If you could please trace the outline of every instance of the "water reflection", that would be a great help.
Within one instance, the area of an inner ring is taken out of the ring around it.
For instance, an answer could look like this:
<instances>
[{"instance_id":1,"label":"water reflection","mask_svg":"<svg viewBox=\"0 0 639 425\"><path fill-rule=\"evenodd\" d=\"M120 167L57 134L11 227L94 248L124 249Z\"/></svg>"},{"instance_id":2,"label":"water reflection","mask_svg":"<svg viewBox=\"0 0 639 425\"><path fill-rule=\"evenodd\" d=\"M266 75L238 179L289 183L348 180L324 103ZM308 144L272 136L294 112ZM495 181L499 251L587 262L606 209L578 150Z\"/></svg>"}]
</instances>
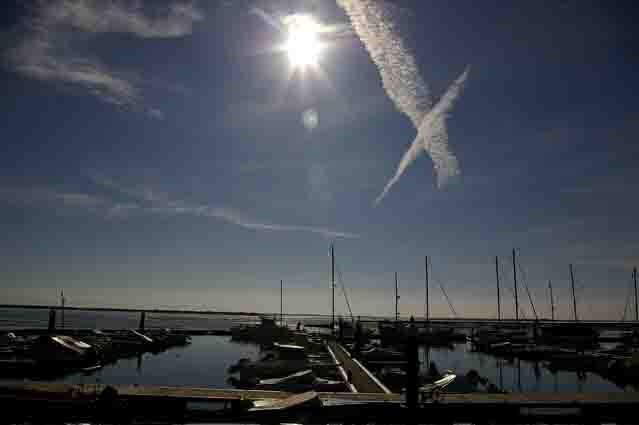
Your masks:
<instances>
[{"instance_id":1,"label":"water reflection","mask_svg":"<svg viewBox=\"0 0 639 425\"><path fill-rule=\"evenodd\" d=\"M512 360L497 358L480 352L472 351L470 344L457 344L453 350L447 348L431 347L420 347L420 356L423 360L421 366L425 374L431 361L435 363L440 371L450 369L459 375L465 375L472 369L476 369L479 375L493 381L500 390L511 392L616 392L626 390L633 391L631 387L625 388L592 373L561 371L551 371L541 362L535 362L516 359Z\"/></svg>"},{"instance_id":2,"label":"water reflection","mask_svg":"<svg viewBox=\"0 0 639 425\"><path fill-rule=\"evenodd\" d=\"M217 336L194 336L189 346L173 348L158 354L147 353L137 356L119 360L114 364L108 365L88 376L78 373L65 377L60 381L81 384L94 383L97 379L104 384L182 386L226 388L233 388L227 380L227 368L241 357L256 358L259 354L259 347L251 344L238 344L231 342L229 337Z\"/></svg>"}]
</instances>

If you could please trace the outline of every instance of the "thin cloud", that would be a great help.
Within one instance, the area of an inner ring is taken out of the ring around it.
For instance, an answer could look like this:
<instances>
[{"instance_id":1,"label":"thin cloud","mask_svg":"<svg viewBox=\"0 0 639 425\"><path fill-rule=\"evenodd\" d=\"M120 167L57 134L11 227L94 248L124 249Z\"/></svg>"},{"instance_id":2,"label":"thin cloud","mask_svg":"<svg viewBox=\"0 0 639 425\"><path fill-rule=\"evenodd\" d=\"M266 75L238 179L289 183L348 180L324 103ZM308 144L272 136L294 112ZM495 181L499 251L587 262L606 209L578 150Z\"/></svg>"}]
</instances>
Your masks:
<instances>
[{"instance_id":1,"label":"thin cloud","mask_svg":"<svg viewBox=\"0 0 639 425\"><path fill-rule=\"evenodd\" d=\"M272 223L254 218L236 209L227 207L194 203L170 198L166 195L148 187L131 187L120 184L106 176L95 173L90 176L94 183L108 189L133 198L140 202L144 203L143 211L151 213L171 215L186 215L213 218L248 229L266 231L305 232L319 234L328 238L359 238L357 234L329 229L324 227Z\"/></svg>"},{"instance_id":2,"label":"thin cloud","mask_svg":"<svg viewBox=\"0 0 639 425\"><path fill-rule=\"evenodd\" d=\"M387 9L378 1L364 0L336 0L338 5L346 12L356 33L362 42L379 71L382 81L383 88L397 109L408 117L418 131L416 138L402 157L396 173L390 180L376 202L380 202L401 176L407 167L425 151L429 154L434 164L438 186L444 185L450 177L459 174L459 166L455 157L448 148L448 139L445 120L450 112L454 101L459 95L468 74L468 69L453 84L433 108L432 101L428 86L420 75L414 57L404 45L393 25Z\"/></svg>"},{"instance_id":3,"label":"thin cloud","mask_svg":"<svg viewBox=\"0 0 639 425\"><path fill-rule=\"evenodd\" d=\"M142 201L151 203L155 202L162 203L169 203L168 195L146 187L128 187L120 184L110 177L96 172L90 172L88 178L95 184L102 187L139 200Z\"/></svg>"},{"instance_id":4,"label":"thin cloud","mask_svg":"<svg viewBox=\"0 0 639 425\"><path fill-rule=\"evenodd\" d=\"M0 187L0 202L16 206L43 207L78 210L105 215L110 217L121 216L133 211L139 209L139 205L131 202L117 202L111 199L96 195L80 192L73 192L61 191L51 188L29 187Z\"/></svg>"},{"instance_id":5,"label":"thin cloud","mask_svg":"<svg viewBox=\"0 0 639 425\"><path fill-rule=\"evenodd\" d=\"M77 52L77 44L91 35L109 33L124 33L143 38L165 38L180 37L191 33L194 22L203 19L202 15L192 3L176 3L161 7L145 7L139 2L83 0L58 0L37 3L30 16L24 23L25 31L17 46L9 50L5 56L10 66L18 73L33 79L61 84L74 88L81 88L105 102L129 108L142 108L150 117L163 118L160 109L143 107L140 89L132 80L130 72L125 76L97 59Z\"/></svg>"}]
</instances>

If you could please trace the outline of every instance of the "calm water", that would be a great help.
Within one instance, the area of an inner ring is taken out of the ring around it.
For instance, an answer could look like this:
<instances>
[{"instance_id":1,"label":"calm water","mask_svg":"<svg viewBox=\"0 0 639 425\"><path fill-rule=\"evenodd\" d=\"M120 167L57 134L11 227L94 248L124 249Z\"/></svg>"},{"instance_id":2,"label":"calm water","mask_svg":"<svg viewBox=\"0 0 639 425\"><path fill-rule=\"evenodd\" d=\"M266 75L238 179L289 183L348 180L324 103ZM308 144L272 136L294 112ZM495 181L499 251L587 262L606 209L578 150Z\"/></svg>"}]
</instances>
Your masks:
<instances>
[{"instance_id":1,"label":"calm water","mask_svg":"<svg viewBox=\"0 0 639 425\"><path fill-rule=\"evenodd\" d=\"M189 346L173 348L158 354L146 353L138 358L120 359L114 364L106 366L90 375L80 373L68 376L60 381L83 384L99 382L103 384L119 384L204 387L227 388L232 386L227 381L228 377L227 368L241 358L257 358L259 354L259 349L256 345L231 342L230 337L214 336L194 336Z\"/></svg>"},{"instance_id":2,"label":"calm water","mask_svg":"<svg viewBox=\"0 0 639 425\"><path fill-rule=\"evenodd\" d=\"M231 342L229 337L207 336L195 336L190 346L174 348L158 354L147 353L138 358L123 359L90 375L74 374L61 379L66 382L85 383L125 384L179 386L216 387L221 388L229 387L227 369L241 357L255 358L259 357L259 348L255 345ZM601 392L632 391L632 388L623 388L594 374L588 374L582 379L575 372L560 372L553 374L542 365L521 361L508 362L484 354L472 352L468 344L457 344L454 350L440 348L420 349L420 357L425 368L431 360L435 362L440 371L450 369L461 376L473 369L499 387L510 392ZM146 324L150 327L226 329L239 321L254 321L254 317L229 317L209 315L148 314ZM95 328L136 328L139 317L138 313L67 311L65 321L69 327ZM25 327L46 327L48 310L1 309L0 314L0 328Z\"/></svg>"},{"instance_id":3,"label":"calm water","mask_svg":"<svg viewBox=\"0 0 639 425\"><path fill-rule=\"evenodd\" d=\"M192 314L174 314L146 313L145 326L149 328L198 329L227 329L238 322L255 321L256 317L246 316L235 316ZM64 326L71 328L119 329L138 328L140 313L128 312L94 311L66 310L64 314ZM25 328L46 328L48 323L49 309L28 309L6 308L0 310L0 329ZM57 326L61 327L62 314L58 310L57 315Z\"/></svg>"},{"instance_id":4,"label":"calm water","mask_svg":"<svg viewBox=\"0 0 639 425\"><path fill-rule=\"evenodd\" d=\"M420 358L422 362L422 367L427 367L430 360L434 361L441 372L449 368L458 374L465 374L471 369L477 370L480 375L504 390L510 392L605 392L634 391L633 387L623 388L594 374L589 373L580 378L576 372L558 372L554 374L544 367L542 363L536 363L515 360L511 362L484 354L471 351L471 344L457 344L454 350L439 348L420 348Z\"/></svg>"}]
</instances>

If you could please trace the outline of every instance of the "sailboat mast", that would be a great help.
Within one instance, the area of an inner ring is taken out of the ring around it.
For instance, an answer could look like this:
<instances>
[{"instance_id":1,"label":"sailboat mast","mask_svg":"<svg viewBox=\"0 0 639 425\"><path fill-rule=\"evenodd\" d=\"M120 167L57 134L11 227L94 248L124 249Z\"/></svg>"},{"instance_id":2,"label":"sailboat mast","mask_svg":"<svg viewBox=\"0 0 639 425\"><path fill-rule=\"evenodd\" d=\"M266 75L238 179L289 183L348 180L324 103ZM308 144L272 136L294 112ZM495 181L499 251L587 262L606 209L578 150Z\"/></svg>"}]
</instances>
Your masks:
<instances>
[{"instance_id":1,"label":"sailboat mast","mask_svg":"<svg viewBox=\"0 0 639 425\"><path fill-rule=\"evenodd\" d=\"M500 288L499 267L498 256L495 256L495 269L496 273L497 295L497 310L498 320L501 321L501 309Z\"/></svg>"},{"instance_id":2,"label":"sailboat mast","mask_svg":"<svg viewBox=\"0 0 639 425\"><path fill-rule=\"evenodd\" d=\"M548 283L550 294L551 312L551 320L553 321L555 320L554 311L554 305L553 290L551 280L549 280Z\"/></svg>"},{"instance_id":3,"label":"sailboat mast","mask_svg":"<svg viewBox=\"0 0 639 425\"><path fill-rule=\"evenodd\" d=\"M518 298L517 279L516 260L516 256L515 249L513 249L512 252L513 273L514 279L514 286L515 308L515 317L517 321L519 318L519 307Z\"/></svg>"},{"instance_id":4,"label":"sailboat mast","mask_svg":"<svg viewBox=\"0 0 639 425\"><path fill-rule=\"evenodd\" d=\"M427 323L429 320L430 315L429 312L429 276L428 263L429 257L425 255L425 316Z\"/></svg>"},{"instance_id":5,"label":"sailboat mast","mask_svg":"<svg viewBox=\"0 0 639 425\"><path fill-rule=\"evenodd\" d=\"M633 271L634 288L635 296L635 320L639 322L639 311L638 307L637 290L637 268L635 267L634 266Z\"/></svg>"},{"instance_id":6,"label":"sailboat mast","mask_svg":"<svg viewBox=\"0 0 639 425\"><path fill-rule=\"evenodd\" d=\"M396 271L395 273L395 319L396 323L399 319L398 308L398 302L399 298L398 291L398 275Z\"/></svg>"},{"instance_id":7,"label":"sailboat mast","mask_svg":"<svg viewBox=\"0 0 639 425\"><path fill-rule=\"evenodd\" d=\"M334 331L335 321L335 263L334 248L334 244L331 244L330 249L331 247L331 281L332 299L331 303L332 311L331 330Z\"/></svg>"},{"instance_id":8,"label":"sailboat mast","mask_svg":"<svg viewBox=\"0 0 639 425\"><path fill-rule=\"evenodd\" d=\"M576 302L575 290L574 281L574 277L572 264L569 264L571 283L571 289L572 293L573 303L574 321L578 321L577 309Z\"/></svg>"},{"instance_id":9,"label":"sailboat mast","mask_svg":"<svg viewBox=\"0 0 639 425\"><path fill-rule=\"evenodd\" d=\"M63 290L61 292L61 328L64 329L65 323L65 319L64 315L65 309L65 300Z\"/></svg>"},{"instance_id":10,"label":"sailboat mast","mask_svg":"<svg viewBox=\"0 0 639 425\"><path fill-rule=\"evenodd\" d=\"M283 326L283 284L283 280L281 280L280 283L280 325Z\"/></svg>"}]
</instances>

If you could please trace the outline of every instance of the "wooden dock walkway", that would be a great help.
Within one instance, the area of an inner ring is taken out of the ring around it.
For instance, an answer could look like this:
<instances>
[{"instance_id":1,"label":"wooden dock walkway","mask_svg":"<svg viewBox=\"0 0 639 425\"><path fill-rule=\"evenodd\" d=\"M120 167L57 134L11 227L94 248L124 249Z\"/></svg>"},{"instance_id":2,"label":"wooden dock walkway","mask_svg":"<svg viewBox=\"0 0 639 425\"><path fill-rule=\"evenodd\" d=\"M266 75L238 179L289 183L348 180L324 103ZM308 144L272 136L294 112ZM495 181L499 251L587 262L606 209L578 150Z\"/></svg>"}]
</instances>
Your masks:
<instances>
[{"instance_id":1,"label":"wooden dock walkway","mask_svg":"<svg viewBox=\"0 0 639 425\"><path fill-rule=\"evenodd\" d=\"M422 404L411 410L406 407L404 397L393 393L315 393L293 394L284 392L203 388L116 386L117 398L130 407L128 413L138 418L173 415L176 421L189 422L194 418L207 423L270 423L295 422L303 418L310 424L336 423L356 419L365 423L406 423L406 417L428 417L430 423L472 422L491 423L497 418L499 423L525 424L534 423L636 423L632 418L639 403L639 393L629 392L607 393L545 393L493 394L477 393L465 394L445 393L438 401ZM105 389L106 385L78 385L57 383L33 382L28 383L0 384L0 404L8 408L9 417L17 421L30 418L51 420L53 414L60 418L74 417L78 420L96 420L100 407L99 400ZM212 407L221 404L223 408Z\"/></svg>"},{"instance_id":2,"label":"wooden dock walkway","mask_svg":"<svg viewBox=\"0 0 639 425\"><path fill-rule=\"evenodd\" d=\"M554 405L629 404L639 405L639 392L616 392L614 393L512 393L502 394L480 393L444 393L437 404L457 404L461 403L476 404L492 403L526 405ZM204 402L220 402L240 400L274 400L285 399L295 394L289 392L277 391L227 389L180 387L113 385L120 397L131 398L149 398ZM35 382L25 383L0 383L0 397L12 396L17 398L30 397L58 399L91 397L101 393L108 386L103 384L86 384L82 385L51 382ZM383 402L394 403L403 402L403 396L396 393L383 393L378 391L373 393L323 392L317 393L320 399L329 403L342 402L378 403Z\"/></svg>"},{"instance_id":3,"label":"wooden dock walkway","mask_svg":"<svg viewBox=\"0 0 639 425\"><path fill-rule=\"evenodd\" d=\"M357 360L352 358L346 349L340 344L335 341L328 341L328 345L333 352L335 356L346 372L350 377L350 384L352 384L359 393L375 393L390 394L391 392L363 365Z\"/></svg>"}]
</instances>

